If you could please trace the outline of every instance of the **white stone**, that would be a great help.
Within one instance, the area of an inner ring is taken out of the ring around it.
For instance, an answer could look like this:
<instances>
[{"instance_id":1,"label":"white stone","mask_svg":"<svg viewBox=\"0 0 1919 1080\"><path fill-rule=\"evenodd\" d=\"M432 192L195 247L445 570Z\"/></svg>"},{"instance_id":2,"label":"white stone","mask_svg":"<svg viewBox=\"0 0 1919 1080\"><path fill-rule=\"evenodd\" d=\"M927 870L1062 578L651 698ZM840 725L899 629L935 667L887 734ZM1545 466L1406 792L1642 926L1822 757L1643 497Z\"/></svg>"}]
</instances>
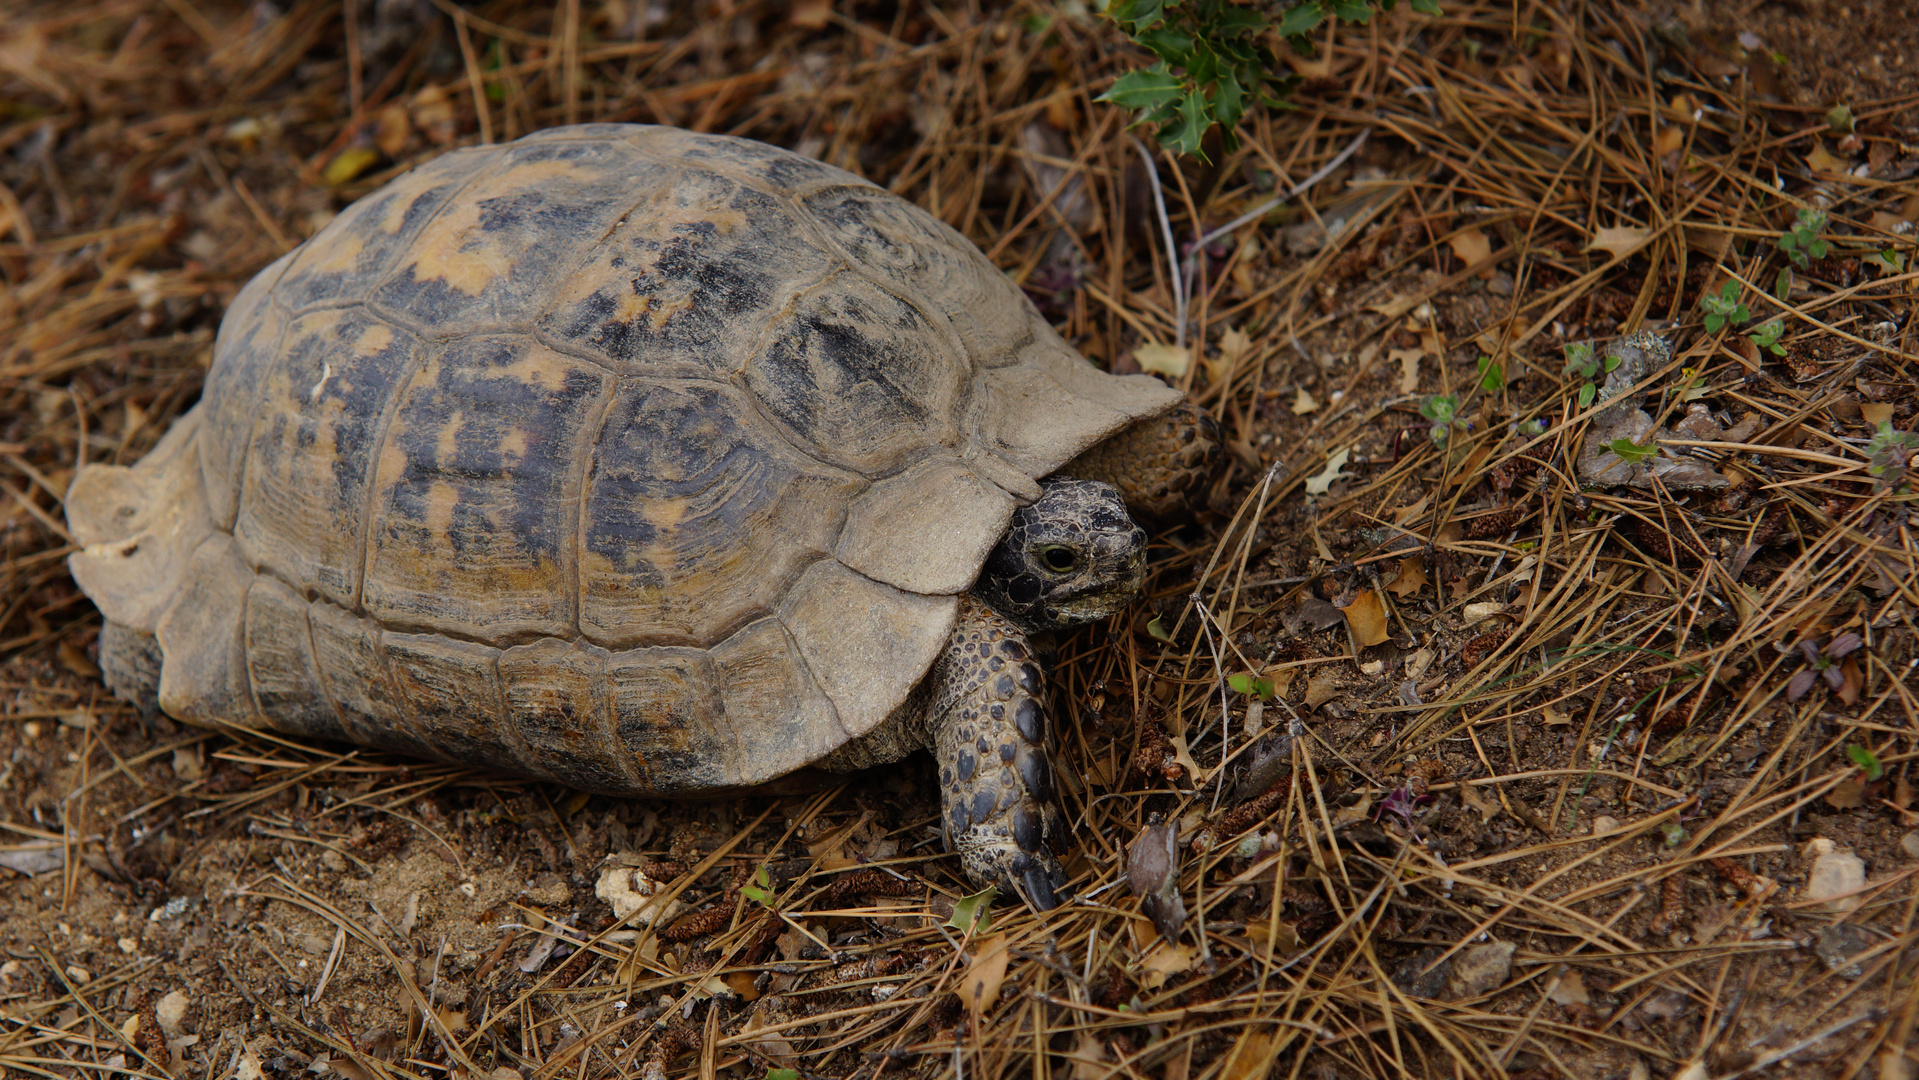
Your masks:
<instances>
[{"instance_id":1,"label":"white stone","mask_svg":"<svg viewBox=\"0 0 1919 1080\"><path fill-rule=\"evenodd\" d=\"M1913 830L1904 835L1901 840L1901 847L1904 853L1911 859L1919 860L1919 830Z\"/></svg>"},{"instance_id":2,"label":"white stone","mask_svg":"<svg viewBox=\"0 0 1919 1080\"><path fill-rule=\"evenodd\" d=\"M1619 827L1619 821L1611 816L1600 815L1593 818L1591 827L1593 835L1598 835L1612 831Z\"/></svg>"},{"instance_id":3,"label":"white stone","mask_svg":"<svg viewBox=\"0 0 1919 1080\"><path fill-rule=\"evenodd\" d=\"M653 880L638 868L614 866L603 870L595 886L595 894L610 905L618 921L643 926L671 919L684 908L676 899L661 907L664 884Z\"/></svg>"},{"instance_id":4,"label":"white stone","mask_svg":"<svg viewBox=\"0 0 1919 1080\"><path fill-rule=\"evenodd\" d=\"M1809 901L1824 901L1829 911L1849 911L1859 906L1862 898L1852 895L1865 887L1865 870L1863 862L1858 856L1849 852L1830 851L1815 858L1804 893Z\"/></svg>"}]
</instances>

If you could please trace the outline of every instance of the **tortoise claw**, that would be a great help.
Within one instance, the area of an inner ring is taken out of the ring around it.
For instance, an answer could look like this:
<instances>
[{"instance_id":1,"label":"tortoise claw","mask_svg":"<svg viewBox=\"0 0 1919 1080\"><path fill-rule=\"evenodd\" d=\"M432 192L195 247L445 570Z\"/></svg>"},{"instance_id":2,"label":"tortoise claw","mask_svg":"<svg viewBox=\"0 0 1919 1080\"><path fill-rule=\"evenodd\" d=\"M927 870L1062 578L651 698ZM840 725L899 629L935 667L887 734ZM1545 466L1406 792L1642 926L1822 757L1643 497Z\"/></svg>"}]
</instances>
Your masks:
<instances>
[{"instance_id":1,"label":"tortoise claw","mask_svg":"<svg viewBox=\"0 0 1919 1080\"><path fill-rule=\"evenodd\" d=\"M1059 900L1052 882L1046 869L1035 864L1026 871L1023 878L1023 894L1028 903L1037 911L1051 910L1059 906Z\"/></svg>"}]
</instances>

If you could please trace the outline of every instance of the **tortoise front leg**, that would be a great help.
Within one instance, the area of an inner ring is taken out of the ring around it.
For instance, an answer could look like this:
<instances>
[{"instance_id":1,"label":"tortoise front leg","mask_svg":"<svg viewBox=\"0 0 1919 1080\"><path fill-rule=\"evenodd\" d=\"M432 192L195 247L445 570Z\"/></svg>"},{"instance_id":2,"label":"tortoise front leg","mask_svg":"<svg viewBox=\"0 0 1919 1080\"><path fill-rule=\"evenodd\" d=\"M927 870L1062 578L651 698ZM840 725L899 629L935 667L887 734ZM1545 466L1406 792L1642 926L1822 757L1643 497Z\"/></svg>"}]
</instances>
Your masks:
<instances>
[{"instance_id":1,"label":"tortoise front leg","mask_svg":"<svg viewBox=\"0 0 1919 1080\"><path fill-rule=\"evenodd\" d=\"M1054 908L1067 877L1048 847L1062 832L1054 797L1053 777L1047 748L1042 674L1026 632L972 596L961 596L957 627L934 669L929 723L932 745L939 764L943 807L942 821L948 848L959 853L965 873L978 885L1008 885L1038 911Z\"/></svg>"}]
</instances>

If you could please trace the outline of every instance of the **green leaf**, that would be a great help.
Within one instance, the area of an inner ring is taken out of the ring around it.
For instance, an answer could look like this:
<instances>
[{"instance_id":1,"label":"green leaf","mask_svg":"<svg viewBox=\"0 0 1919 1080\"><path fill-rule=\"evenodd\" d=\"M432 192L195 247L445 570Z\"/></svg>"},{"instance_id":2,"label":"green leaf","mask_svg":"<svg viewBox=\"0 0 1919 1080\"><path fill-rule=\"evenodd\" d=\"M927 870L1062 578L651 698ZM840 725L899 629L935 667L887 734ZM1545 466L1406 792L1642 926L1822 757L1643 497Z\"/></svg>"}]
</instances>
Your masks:
<instances>
[{"instance_id":1,"label":"green leaf","mask_svg":"<svg viewBox=\"0 0 1919 1080\"><path fill-rule=\"evenodd\" d=\"M1849 133L1854 130L1854 118L1852 112L1848 106L1844 103L1835 106L1827 112L1825 118L1830 129L1836 132Z\"/></svg>"},{"instance_id":2,"label":"green leaf","mask_svg":"<svg viewBox=\"0 0 1919 1080\"><path fill-rule=\"evenodd\" d=\"M1651 444L1644 445L1636 444L1627 438L1619 437L1607 444L1607 448L1628 463L1638 463L1653 455L1657 448Z\"/></svg>"},{"instance_id":3,"label":"green leaf","mask_svg":"<svg viewBox=\"0 0 1919 1080\"><path fill-rule=\"evenodd\" d=\"M774 1068L768 1067L764 1080L801 1080L801 1073L797 1070L789 1068Z\"/></svg>"},{"instance_id":4,"label":"green leaf","mask_svg":"<svg viewBox=\"0 0 1919 1080\"><path fill-rule=\"evenodd\" d=\"M1587 382L1580 388L1578 398L1580 410L1590 407L1596 393L1596 388L1593 383Z\"/></svg>"},{"instance_id":5,"label":"green leaf","mask_svg":"<svg viewBox=\"0 0 1919 1080\"><path fill-rule=\"evenodd\" d=\"M1159 132L1160 142L1177 153L1190 155L1210 164L1210 160L1201 150L1203 137L1210 125L1207 102L1202 90L1189 88L1179 103L1177 120Z\"/></svg>"},{"instance_id":6,"label":"green leaf","mask_svg":"<svg viewBox=\"0 0 1919 1080\"><path fill-rule=\"evenodd\" d=\"M1438 16L1443 13L1437 0L1411 0L1410 6L1412 10L1426 15Z\"/></svg>"},{"instance_id":7,"label":"green leaf","mask_svg":"<svg viewBox=\"0 0 1919 1080\"><path fill-rule=\"evenodd\" d=\"M1372 4L1363 0L1332 0L1333 11L1340 19L1350 22L1365 24L1369 22L1374 13Z\"/></svg>"},{"instance_id":8,"label":"green leaf","mask_svg":"<svg viewBox=\"0 0 1919 1080\"><path fill-rule=\"evenodd\" d=\"M747 900L766 906L771 906L768 902L772 894L772 885L769 872L763 864L756 869L752 879L753 884L742 886L739 891Z\"/></svg>"},{"instance_id":9,"label":"green leaf","mask_svg":"<svg viewBox=\"0 0 1919 1080\"><path fill-rule=\"evenodd\" d=\"M1846 746L1846 752L1849 759L1865 773L1868 781L1876 781L1884 775L1884 767L1869 748L1855 744Z\"/></svg>"},{"instance_id":10,"label":"green leaf","mask_svg":"<svg viewBox=\"0 0 1919 1080\"><path fill-rule=\"evenodd\" d=\"M1308 33L1318 26L1327 16L1328 12L1321 0L1305 0L1286 11L1275 30L1281 37L1290 38Z\"/></svg>"},{"instance_id":11,"label":"green leaf","mask_svg":"<svg viewBox=\"0 0 1919 1080\"><path fill-rule=\"evenodd\" d=\"M1156 615L1147 622L1146 628L1149 635L1156 640L1168 643L1172 642L1172 636L1163 624L1162 616Z\"/></svg>"},{"instance_id":12,"label":"green leaf","mask_svg":"<svg viewBox=\"0 0 1919 1080\"><path fill-rule=\"evenodd\" d=\"M1785 301L1789 296L1792 278L1790 269L1782 267L1778 272L1774 285L1774 294L1780 301Z\"/></svg>"},{"instance_id":13,"label":"green leaf","mask_svg":"<svg viewBox=\"0 0 1919 1080\"><path fill-rule=\"evenodd\" d=\"M1253 693L1254 676L1248 673L1236 673L1229 676L1227 680L1229 687L1236 692L1249 695Z\"/></svg>"},{"instance_id":14,"label":"green leaf","mask_svg":"<svg viewBox=\"0 0 1919 1080\"><path fill-rule=\"evenodd\" d=\"M978 933L985 933L990 929L992 922L990 908L997 891L997 886L989 886L982 891L962 897L955 902L952 916L947 921L946 925L964 934L976 929Z\"/></svg>"},{"instance_id":15,"label":"green leaf","mask_svg":"<svg viewBox=\"0 0 1919 1080\"><path fill-rule=\"evenodd\" d=\"M1120 77L1107 92L1095 100L1109 101L1129 109L1145 109L1177 99L1183 88L1182 81L1161 64L1144 70L1130 72Z\"/></svg>"},{"instance_id":16,"label":"green leaf","mask_svg":"<svg viewBox=\"0 0 1919 1080\"><path fill-rule=\"evenodd\" d=\"M1481 356L1478 361L1478 369L1482 375L1480 384L1482 389L1488 392L1496 392L1504 389L1503 366L1493 361L1490 356Z\"/></svg>"},{"instance_id":17,"label":"green leaf","mask_svg":"<svg viewBox=\"0 0 1919 1080\"><path fill-rule=\"evenodd\" d=\"M1195 47L1195 39L1190 35L1162 28L1157 28L1137 33L1134 37L1135 42L1157 55L1165 62L1186 66L1191 64Z\"/></svg>"}]
</instances>

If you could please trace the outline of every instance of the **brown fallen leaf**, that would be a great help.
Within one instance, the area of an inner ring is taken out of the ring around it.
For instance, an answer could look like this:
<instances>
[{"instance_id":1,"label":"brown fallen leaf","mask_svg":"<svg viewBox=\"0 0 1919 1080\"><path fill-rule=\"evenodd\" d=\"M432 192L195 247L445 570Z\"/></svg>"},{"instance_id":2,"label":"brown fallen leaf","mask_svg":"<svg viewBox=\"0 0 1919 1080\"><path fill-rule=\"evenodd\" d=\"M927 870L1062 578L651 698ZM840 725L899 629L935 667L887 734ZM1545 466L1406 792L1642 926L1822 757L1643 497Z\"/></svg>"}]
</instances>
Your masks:
<instances>
[{"instance_id":1,"label":"brown fallen leaf","mask_svg":"<svg viewBox=\"0 0 1919 1080\"><path fill-rule=\"evenodd\" d=\"M1143 371L1164 375L1171 380L1185 375L1191 364L1191 353L1189 349L1152 343L1139 346L1135 351L1134 359Z\"/></svg>"},{"instance_id":2,"label":"brown fallen leaf","mask_svg":"<svg viewBox=\"0 0 1919 1080\"><path fill-rule=\"evenodd\" d=\"M1389 636L1387 616L1384 605L1376 591L1369 589L1358 592L1349 604L1342 609L1355 641L1362 648L1385 642Z\"/></svg>"},{"instance_id":3,"label":"brown fallen leaf","mask_svg":"<svg viewBox=\"0 0 1919 1080\"><path fill-rule=\"evenodd\" d=\"M1141 908L1150 918L1164 940L1176 943L1187 914L1179 890L1179 858L1176 823L1155 820L1143 829L1127 850L1126 873L1129 889L1141 898Z\"/></svg>"},{"instance_id":4,"label":"brown fallen leaf","mask_svg":"<svg viewBox=\"0 0 1919 1080\"><path fill-rule=\"evenodd\" d=\"M1398 575L1386 586L1394 595L1402 598L1417 592L1426 585L1428 580L1423 563L1423 556L1416 555L1399 560Z\"/></svg>"},{"instance_id":5,"label":"brown fallen leaf","mask_svg":"<svg viewBox=\"0 0 1919 1080\"><path fill-rule=\"evenodd\" d=\"M1419 382L1419 363L1425 354L1421 349L1394 349L1389 350L1389 359L1399 365L1399 374L1397 384L1397 392L1401 394L1410 394L1417 390Z\"/></svg>"},{"instance_id":6,"label":"brown fallen leaf","mask_svg":"<svg viewBox=\"0 0 1919 1080\"><path fill-rule=\"evenodd\" d=\"M1616 260L1625 258L1646 244L1651 236L1651 230L1643 227L1603 227L1595 230L1586 250L1598 250L1606 252Z\"/></svg>"},{"instance_id":7,"label":"brown fallen leaf","mask_svg":"<svg viewBox=\"0 0 1919 1080\"><path fill-rule=\"evenodd\" d=\"M1455 255L1469 269L1487 261L1491 257L1492 251L1490 239L1484 231L1473 227L1456 233L1449 238L1449 243Z\"/></svg>"},{"instance_id":8,"label":"brown fallen leaf","mask_svg":"<svg viewBox=\"0 0 1919 1080\"><path fill-rule=\"evenodd\" d=\"M1340 688L1340 678L1336 672L1327 668L1309 678L1304 701L1310 709L1316 709L1325 702L1338 695Z\"/></svg>"},{"instance_id":9,"label":"brown fallen leaf","mask_svg":"<svg viewBox=\"0 0 1919 1080\"><path fill-rule=\"evenodd\" d=\"M1009 957L1005 934L996 934L977 943L975 953L970 957L967 969L958 981L957 992L974 1016L979 1017L996 1002L1006 974Z\"/></svg>"},{"instance_id":10,"label":"brown fallen leaf","mask_svg":"<svg viewBox=\"0 0 1919 1080\"><path fill-rule=\"evenodd\" d=\"M1242 1033L1225 1060L1220 1076L1222 1080L1262 1080L1269 1075L1278 1052L1275 1046L1276 1033L1270 1030L1258 1030L1248 1026Z\"/></svg>"},{"instance_id":11,"label":"brown fallen leaf","mask_svg":"<svg viewBox=\"0 0 1919 1080\"><path fill-rule=\"evenodd\" d=\"M1143 986L1149 990L1161 988L1170 977L1191 970L1196 962L1198 954L1198 946L1178 945L1162 937L1146 952L1139 962Z\"/></svg>"},{"instance_id":12,"label":"brown fallen leaf","mask_svg":"<svg viewBox=\"0 0 1919 1080\"><path fill-rule=\"evenodd\" d=\"M1845 172L1848 167L1846 162L1830 154L1821 140L1815 140L1815 148L1805 159L1809 167L1816 172Z\"/></svg>"}]
</instances>

